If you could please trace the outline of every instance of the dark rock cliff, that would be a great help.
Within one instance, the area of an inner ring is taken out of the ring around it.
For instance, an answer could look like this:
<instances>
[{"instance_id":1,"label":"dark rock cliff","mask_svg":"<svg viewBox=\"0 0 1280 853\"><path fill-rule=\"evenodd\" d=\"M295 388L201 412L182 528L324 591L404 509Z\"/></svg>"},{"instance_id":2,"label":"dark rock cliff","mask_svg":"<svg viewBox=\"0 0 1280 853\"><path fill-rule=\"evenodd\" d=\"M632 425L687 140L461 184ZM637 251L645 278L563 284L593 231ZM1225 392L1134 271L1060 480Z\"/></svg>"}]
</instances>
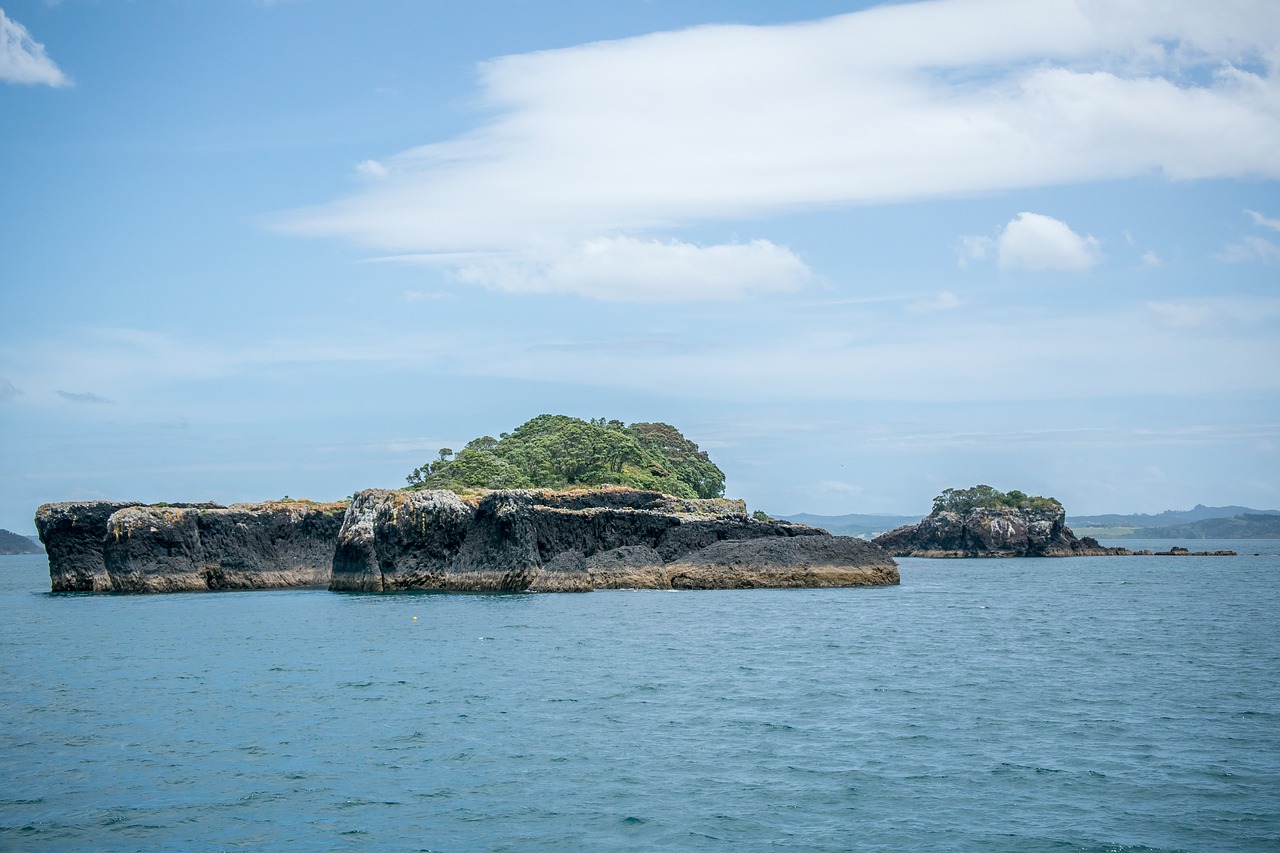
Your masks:
<instances>
[{"instance_id":1,"label":"dark rock cliff","mask_svg":"<svg viewBox=\"0 0 1280 853\"><path fill-rule=\"evenodd\" d=\"M945 510L936 510L917 524L900 527L872 540L894 557L1036 557L1121 555L1129 553L1126 549L1106 548L1090 537L1077 538L1065 524L1065 511L1060 505L1026 508L997 507L972 509L962 514Z\"/></svg>"},{"instance_id":2,"label":"dark rock cliff","mask_svg":"<svg viewBox=\"0 0 1280 853\"><path fill-rule=\"evenodd\" d=\"M38 510L35 523L48 552L53 591L151 592L327 586L330 576L333 553L347 504L282 501L224 507L214 504L182 504L147 506L131 503L93 502L45 505Z\"/></svg>"},{"instance_id":3,"label":"dark rock cliff","mask_svg":"<svg viewBox=\"0 0 1280 853\"><path fill-rule=\"evenodd\" d=\"M464 499L449 491L366 490L348 504L290 501L232 505L152 505L100 502L44 505L35 520L48 554L54 591L148 592L324 586L340 591L440 590L553 592L616 588L718 588L885 585L898 583L896 564L878 547L796 523L750 519L741 500L675 498L655 492L607 487L569 492L530 490L496 491Z\"/></svg>"},{"instance_id":4,"label":"dark rock cliff","mask_svg":"<svg viewBox=\"0 0 1280 853\"><path fill-rule=\"evenodd\" d=\"M109 518L118 510L140 505L136 502L89 501L48 504L39 507L35 517L35 526L49 558L52 592L86 591L97 592L111 591L112 585L104 564L103 554Z\"/></svg>"},{"instance_id":5,"label":"dark rock cliff","mask_svg":"<svg viewBox=\"0 0 1280 853\"><path fill-rule=\"evenodd\" d=\"M339 536L331 590L439 589L481 591L584 591L600 588L706 588L788 586L877 585L898 583L897 566L878 548L801 525L750 519L741 501L680 499L654 492L609 487L571 492L528 490L495 491L467 503L449 491L408 492L371 490L357 494ZM734 549L716 551L716 546L732 542Z\"/></svg>"}]
</instances>

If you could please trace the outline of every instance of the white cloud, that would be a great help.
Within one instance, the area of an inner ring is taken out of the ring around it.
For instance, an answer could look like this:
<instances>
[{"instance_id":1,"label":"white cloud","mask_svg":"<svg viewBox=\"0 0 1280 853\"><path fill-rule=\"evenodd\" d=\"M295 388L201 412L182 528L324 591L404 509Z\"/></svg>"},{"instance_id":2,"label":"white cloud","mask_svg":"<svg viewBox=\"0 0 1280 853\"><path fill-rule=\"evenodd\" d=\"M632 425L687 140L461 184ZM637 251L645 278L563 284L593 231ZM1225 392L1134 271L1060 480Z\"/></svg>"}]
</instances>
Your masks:
<instances>
[{"instance_id":1,"label":"white cloud","mask_svg":"<svg viewBox=\"0 0 1280 853\"><path fill-rule=\"evenodd\" d=\"M845 497L860 495L864 491L861 487L841 481L828 479L819 481L816 486L816 490L823 493Z\"/></svg>"},{"instance_id":2,"label":"white cloud","mask_svg":"<svg viewBox=\"0 0 1280 853\"><path fill-rule=\"evenodd\" d=\"M1008 223L996 242L999 266L1006 268L1023 268L1033 270L1083 270L1095 265L1102 259L1097 240L1090 236L1081 237L1062 221L1040 214L1023 212Z\"/></svg>"},{"instance_id":3,"label":"white cloud","mask_svg":"<svg viewBox=\"0 0 1280 853\"><path fill-rule=\"evenodd\" d=\"M961 236L960 256L959 261L961 267L966 267L969 260L985 261L995 253L996 243L992 237L980 236Z\"/></svg>"},{"instance_id":4,"label":"white cloud","mask_svg":"<svg viewBox=\"0 0 1280 853\"><path fill-rule=\"evenodd\" d=\"M809 282L813 276L806 264L788 248L767 241L701 246L679 241L644 240L626 236L593 238L571 246L549 246L515 255L481 255L456 269L456 277L462 281L512 293L571 293L611 301L652 302L739 298L753 293L794 291Z\"/></svg>"},{"instance_id":5,"label":"white cloud","mask_svg":"<svg viewBox=\"0 0 1280 853\"><path fill-rule=\"evenodd\" d=\"M814 22L780 26L710 26L501 58L481 66L482 95L495 116L467 135L403 152L383 162L389 174L346 200L289 214L277 223L284 231L345 238L382 251L414 253L514 252L519 255L548 242L575 245L613 234L648 239L675 226L727 218L742 219L802 208L932 198L1160 173L1174 179L1245 175L1280 177L1280 80L1280 5L1262 0L1220 4L1134 0L1121 4L1076 0L935 0L888 5ZM1085 240L1053 256L1029 254L1018 261L1081 268L1096 262L1096 247ZM592 293L616 294L627 289L623 284L593 288ZM483 269L472 277L487 283L504 276Z\"/></svg>"},{"instance_id":6,"label":"white cloud","mask_svg":"<svg viewBox=\"0 0 1280 853\"><path fill-rule=\"evenodd\" d=\"M1246 235L1237 243L1227 245L1222 252L1217 255L1218 259L1227 262L1252 262L1259 261L1265 263L1280 262L1280 245L1271 240L1254 235ZM1257 226L1280 231L1280 219L1270 218L1256 211L1247 209L1245 212Z\"/></svg>"},{"instance_id":7,"label":"white cloud","mask_svg":"<svg viewBox=\"0 0 1280 853\"><path fill-rule=\"evenodd\" d=\"M994 257L1002 268L1019 268L1033 270L1084 270L1096 265L1102 258L1098 241L1091 236L1080 237L1063 221L1042 214L1022 212L1009 222L997 237L967 236L961 238L961 266L965 266L968 260L982 261Z\"/></svg>"},{"instance_id":8,"label":"white cloud","mask_svg":"<svg viewBox=\"0 0 1280 853\"><path fill-rule=\"evenodd\" d=\"M1251 217L1256 225L1274 230L1280 230L1280 218L1270 218L1256 211L1247 209L1244 212Z\"/></svg>"},{"instance_id":9,"label":"white cloud","mask_svg":"<svg viewBox=\"0 0 1280 853\"><path fill-rule=\"evenodd\" d=\"M24 26L6 16L0 8L0 81L24 84L42 84L57 87L69 85L70 81L47 55L43 45L33 40Z\"/></svg>"},{"instance_id":10,"label":"white cloud","mask_svg":"<svg viewBox=\"0 0 1280 853\"><path fill-rule=\"evenodd\" d=\"M1213 305L1202 303L1149 302L1145 305L1161 325L1174 329L1189 329L1202 327L1216 323L1223 319L1223 312Z\"/></svg>"},{"instance_id":11,"label":"white cloud","mask_svg":"<svg viewBox=\"0 0 1280 853\"><path fill-rule=\"evenodd\" d=\"M366 177L373 178L384 178L389 174L389 170L381 163L377 160L369 159L356 164L356 169L358 173Z\"/></svg>"},{"instance_id":12,"label":"white cloud","mask_svg":"<svg viewBox=\"0 0 1280 853\"><path fill-rule=\"evenodd\" d=\"M944 291L934 296L913 301L907 304L907 310L913 313L931 313L958 309L965 304L964 300L950 291Z\"/></svg>"},{"instance_id":13,"label":"white cloud","mask_svg":"<svg viewBox=\"0 0 1280 853\"><path fill-rule=\"evenodd\" d=\"M1245 235L1240 242L1227 245L1224 250L1217 256L1219 260L1234 263L1260 261L1265 263L1280 262L1280 245L1274 242L1255 235Z\"/></svg>"},{"instance_id":14,"label":"white cloud","mask_svg":"<svg viewBox=\"0 0 1280 853\"><path fill-rule=\"evenodd\" d=\"M1145 267L1157 267L1162 265L1163 261L1155 251L1146 251L1141 257L1141 261Z\"/></svg>"}]
</instances>

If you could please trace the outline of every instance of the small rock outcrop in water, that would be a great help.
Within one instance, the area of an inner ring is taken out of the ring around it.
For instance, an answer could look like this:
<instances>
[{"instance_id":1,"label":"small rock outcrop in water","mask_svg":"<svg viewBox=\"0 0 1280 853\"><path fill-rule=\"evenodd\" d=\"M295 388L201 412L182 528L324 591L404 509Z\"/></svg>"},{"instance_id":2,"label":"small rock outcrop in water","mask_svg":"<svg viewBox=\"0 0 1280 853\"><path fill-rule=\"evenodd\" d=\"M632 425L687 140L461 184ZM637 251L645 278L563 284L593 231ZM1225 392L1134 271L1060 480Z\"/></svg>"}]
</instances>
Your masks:
<instances>
[{"instance_id":1,"label":"small rock outcrop in water","mask_svg":"<svg viewBox=\"0 0 1280 853\"><path fill-rule=\"evenodd\" d=\"M1090 537L1078 538L1065 526L1065 509L1055 503L1030 507L977 507L963 512L937 509L917 524L900 527L872 540L894 556L915 557L1040 557L1125 555L1132 553L1126 549L1104 547Z\"/></svg>"},{"instance_id":2,"label":"small rock outcrop in water","mask_svg":"<svg viewBox=\"0 0 1280 853\"><path fill-rule=\"evenodd\" d=\"M306 587L325 587L329 581L334 548L347 503L316 503L304 501L275 501L226 507L215 504L170 504L149 506L133 503L89 502L43 505L36 514L37 529L48 550L52 591L145 592Z\"/></svg>"},{"instance_id":3,"label":"small rock outcrop in water","mask_svg":"<svg viewBox=\"0 0 1280 853\"><path fill-rule=\"evenodd\" d=\"M491 492L469 502L450 492L369 490L356 495L343 525L335 555L331 589L369 591L409 589L552 592L616 588L723 588L896 585L897 567L878 547L801 525L750 519L741 501L675 498L655 492L608 487L578 491L508 490Z\"/></svg>"}]
</instances>

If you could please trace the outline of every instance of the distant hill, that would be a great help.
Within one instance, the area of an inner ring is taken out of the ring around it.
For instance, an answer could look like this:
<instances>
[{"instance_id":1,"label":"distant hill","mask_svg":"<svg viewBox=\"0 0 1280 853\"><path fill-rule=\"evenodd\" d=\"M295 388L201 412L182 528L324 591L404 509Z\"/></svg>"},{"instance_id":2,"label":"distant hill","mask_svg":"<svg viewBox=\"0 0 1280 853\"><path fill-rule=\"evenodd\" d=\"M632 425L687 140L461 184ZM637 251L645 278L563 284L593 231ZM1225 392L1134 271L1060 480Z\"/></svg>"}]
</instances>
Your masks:
<instances>
[{"instance_id":1,"label":"distant hill","mask_svg":"<svg viewBox=\"0 0 1280 853\"><path fill-rule=\"evenodd\" d=\"M1086 516L1069 516L1066 523L1072 528L1154 528L1169 527L1213 519L1235 518L1245 515L1269 515L1280 516L1280 510L1260 510L1239 506L1208 507L1203 505L1198 505L1192 509L1185 511L1170 510L1155 515L1145 514L1109 514Z\"/></svg>"},{"instance_id":2,"label":"distant hill","mask_svg":"<svg viewBox=\"0 0 1280 853\"><path fill-rule=\"evenodd\" d=\"M834 516L827 516L802 513L790 516L781 516L780 519L822 528L835 535L858 536L873 536L909 524L916 524L924 517L920 515L909 516L897 515L853 514Z\"/></svg>"},{"instance_id":3,"label":"distant hill","mask_svg":"<svg viewBox=\"0 0 1280 853\"><path fill-rule=\"evenodd\" d=\"M1137 528L1128 533L1118 534L1112 538L1172 539L1280 539L1280 513L1247 513L1233 518L1210 518L1184 524L1157 527Z\"/></svg>"},{"instance_id":4,"label":"distant hill","mask_svg":"<svg viewBox=\"0 0 1280 853\"><path fill-rule=\"evenodd\" d=\"M29 538L4 529L0 529L0 555L29 554L38 554L43 553L43 549L35 542Z\"/></svg>"}]
</instances>

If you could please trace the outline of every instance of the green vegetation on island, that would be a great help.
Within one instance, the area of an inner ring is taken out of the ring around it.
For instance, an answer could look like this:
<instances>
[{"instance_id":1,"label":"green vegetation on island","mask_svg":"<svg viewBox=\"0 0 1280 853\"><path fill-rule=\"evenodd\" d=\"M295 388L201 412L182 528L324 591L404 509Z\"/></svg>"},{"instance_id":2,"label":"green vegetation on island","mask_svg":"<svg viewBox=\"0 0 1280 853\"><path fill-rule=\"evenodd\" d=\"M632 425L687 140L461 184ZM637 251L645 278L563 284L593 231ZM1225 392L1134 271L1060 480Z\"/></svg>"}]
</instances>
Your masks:
<instances>
[{"instance_id":1,"label":"green vegetation on island","mask_svg":"<svg viewBox=\"0 0 1280 853\"><path fill-rule=\"evenodd\" d=\"M1016 489L1005 493L990 486L981 484L969 489L947 489L933 499L933 512L948 511L962 514L974 509L1006 507L1017 509L1030 509L1061 508L1061 503L1052 497L1030 496Z\"/></svg>"},{"instance_id":2,"label":"green vegetation on island","mask_svg":"<svg viewBox=\"0 0 1280 853\"><path fill-rule=\"evenodd\" d=\"M673 427L662 423L635 423L627 426L622 421L600 418L587 421L568 416L543 414L498 437L482 436L471 441L460 451L442 447L437 459L418 467L407 478L409 489L445 489L459 492L477 489L564 488L597 486L607 484L657 491L684 498L716 498L724 495L724 474L705 453Z\"/></svg>"}]
</instances>

